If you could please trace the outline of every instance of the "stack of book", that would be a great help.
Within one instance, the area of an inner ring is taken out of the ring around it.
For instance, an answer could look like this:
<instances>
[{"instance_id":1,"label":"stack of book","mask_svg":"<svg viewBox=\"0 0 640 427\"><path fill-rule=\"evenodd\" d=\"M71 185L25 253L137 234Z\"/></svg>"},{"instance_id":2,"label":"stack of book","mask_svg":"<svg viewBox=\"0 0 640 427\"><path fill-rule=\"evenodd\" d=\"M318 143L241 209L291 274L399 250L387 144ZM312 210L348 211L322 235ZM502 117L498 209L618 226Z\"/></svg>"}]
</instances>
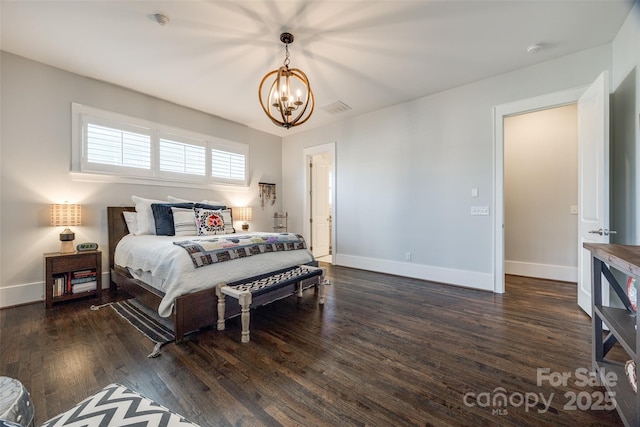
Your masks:
<instances>
[{"instance_id":1,"label":"stack of book","mask_svg":"<svg viewBox=\"0 0 640 427\"><path fill-rule=\"evenodd\" d=\"M71 293L73 294L95 290L97 285L96 274L96 270L82 270L82 271L71 272Z\"/></svg>"},{"instance_id":2,"label":"stack of book","mask_svg":"<svg viewBox=\"0 0 640 427\"><path fill-rule=\"evenodd\" d=\"M97 286L97 281L96 270L90 270L83 270L56 275L54 276L53 291L53 297L59 297L65 295L75 294L85 292L96 290Z\"/></svg>"}]
</instances>

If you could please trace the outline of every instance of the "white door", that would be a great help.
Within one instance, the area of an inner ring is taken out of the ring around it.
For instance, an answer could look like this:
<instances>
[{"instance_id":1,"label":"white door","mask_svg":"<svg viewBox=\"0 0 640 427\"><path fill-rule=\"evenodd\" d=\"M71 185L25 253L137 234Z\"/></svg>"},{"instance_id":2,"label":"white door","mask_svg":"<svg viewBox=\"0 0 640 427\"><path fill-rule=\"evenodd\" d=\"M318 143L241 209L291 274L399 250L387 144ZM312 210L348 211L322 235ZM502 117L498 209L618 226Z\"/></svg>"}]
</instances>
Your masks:
<instances>
[{"instance_id":1,"label":"white door","mask_svg":"<svg viewBox=\"0 0 640 427\"><path fill-rule=\"evenodd\" d=\"M578 135L579 141L578 154L579 160L578 169L579 177L578 202L579 206L578 225L578 304L591 317L591 281L592 269L590 252L583 248L583 242L604 243L609 243L609 81L608 74L605 70L578 100ZM603 305L609 305L609 286L603 286Z\"/></svg>"},{"instance_id":2,"label":"white door","mask_svg":"<svg viewBox=\"0 0 640 427\"><path fill-rule=\"evenodd\" d=\"M311 178L311 211L312 225L311 240L312 252L315 257L329 255L330 251L330 217L331 213L330 209L329 192L329 174L331 169L330 156L327 152L322 154L317 154L312 157Z\"/></svg>"}]
</instances>

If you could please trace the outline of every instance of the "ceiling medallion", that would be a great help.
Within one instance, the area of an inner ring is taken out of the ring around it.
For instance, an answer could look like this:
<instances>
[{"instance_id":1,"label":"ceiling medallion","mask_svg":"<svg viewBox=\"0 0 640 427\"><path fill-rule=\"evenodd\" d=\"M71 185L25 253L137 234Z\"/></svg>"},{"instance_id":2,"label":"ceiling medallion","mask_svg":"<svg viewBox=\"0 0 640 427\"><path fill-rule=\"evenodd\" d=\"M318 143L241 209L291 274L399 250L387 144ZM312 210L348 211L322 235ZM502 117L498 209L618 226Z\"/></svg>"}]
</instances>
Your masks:
<instances>
[{"instance_id":1,"label":"ceiling medallion","mask_svg":"<svg viewBox=\"0 0 640 427\"><path fill-rule=\"evenodd\" d=\"M285 32L280 35L280 39L285 45L285 59L283 65L278 69L270 72L263 77L259 87L259 100L264 111L274 124L288 129L306 122L314 111L314 97L306 74L297 68L289 68L290 61L288 47L294 40L293 34Z\"/></svg>"}]
</instances>

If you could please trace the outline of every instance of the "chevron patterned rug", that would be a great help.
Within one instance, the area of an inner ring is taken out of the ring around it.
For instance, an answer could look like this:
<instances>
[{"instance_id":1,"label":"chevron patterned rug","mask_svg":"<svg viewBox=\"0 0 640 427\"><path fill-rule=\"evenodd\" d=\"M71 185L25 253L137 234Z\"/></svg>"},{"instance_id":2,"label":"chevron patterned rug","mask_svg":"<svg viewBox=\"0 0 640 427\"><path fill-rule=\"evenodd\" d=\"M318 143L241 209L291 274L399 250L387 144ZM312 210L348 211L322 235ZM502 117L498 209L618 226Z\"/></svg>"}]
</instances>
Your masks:
<instances>
[{"instance_id":1,"label":"chevron patterned rug","mask_svg":"<svg viewBox=\"0 0 640 427\"><path fill-rule=\"evenodd\" d=\"M139 427L198 427L198 425L190 422L182 416L173 412L149 399L119 384L111 384L92 396L84 400L71 409L59 415L44 423L41 427L78 427L82 426L101 427L134 426Z\"/></svg>"}]
</instances>

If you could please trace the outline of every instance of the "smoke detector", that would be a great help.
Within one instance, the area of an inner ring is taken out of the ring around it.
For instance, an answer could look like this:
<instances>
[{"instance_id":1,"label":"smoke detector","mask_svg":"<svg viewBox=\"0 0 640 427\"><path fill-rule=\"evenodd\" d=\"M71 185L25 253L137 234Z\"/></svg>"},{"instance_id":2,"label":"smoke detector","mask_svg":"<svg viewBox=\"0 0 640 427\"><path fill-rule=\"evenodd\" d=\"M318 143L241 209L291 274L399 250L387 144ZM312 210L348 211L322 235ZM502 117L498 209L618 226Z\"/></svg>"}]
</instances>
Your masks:
<instances>
[{"instance_id":1,"label":"smoke detector","mask_svg":"<svg viewBox=\"0 0 640 427\"><path fill-rule=\"evenodd\" d=\"M532 55L538 53L542 48L543 47L541 43L534 43L527 47L527 53L532 54Z\"/></svg>"},{"instance_id":2,"label":"smoke detector","mask_svg":"<svg viewBox=\"0 0 640 427\"><path fill-rule=\"evenodd\" d=\"M153 15L156 22L162 26L166 25L170 21L168 17L166 15L159 13L157 13Z\"/></svg>"}]
</instances>

